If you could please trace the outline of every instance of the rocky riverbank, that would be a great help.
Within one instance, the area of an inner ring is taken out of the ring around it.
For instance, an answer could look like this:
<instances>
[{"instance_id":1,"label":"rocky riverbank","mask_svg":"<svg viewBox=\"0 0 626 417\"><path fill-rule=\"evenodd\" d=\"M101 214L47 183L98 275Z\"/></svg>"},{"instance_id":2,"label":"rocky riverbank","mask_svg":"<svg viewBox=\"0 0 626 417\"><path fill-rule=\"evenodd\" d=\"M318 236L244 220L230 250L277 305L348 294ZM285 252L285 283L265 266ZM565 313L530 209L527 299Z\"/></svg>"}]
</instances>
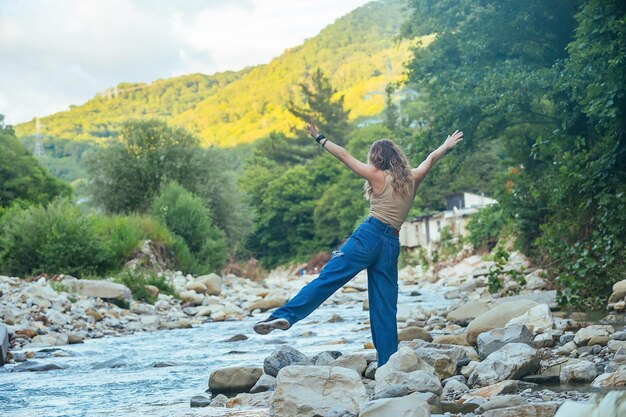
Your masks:
<instances>
[{"instance_id":1,"label":"rocky riverbank","mask_svg":"<svg viewBox=\"0 0 626 417\"><path fill-rule=\"evenodd\" d=\"M493 264L474 256L436 272L408 266L400 274L400 293L412 296L424 291L444 293L450 304L427 306L417 301L401 302L398 312L400 349L387 365L376 370L376 354L370 341L360 346L344 345L349 342L339 334L324 353L308 356L297 350L298 345L281 345L258 366L231 367L211 370L207 391L191 398L191 407L210 406L215 412L253 412L259 415L292 416L387 416L395 414L413 416L436 414L503 416L575 416L573 409L590 410L595 407L590 394L591 387L611 389L626 385L626 333L622 330L624 317L619 308L626 294L617 283L611 301L612 313L599 323L586 322L583 314L567 316L556 310L555 295L538 270L531 270L523 257L515 253L504 268L519 271L526 267L524 281L505 278L500 293L517 292L513 297L493 296L487 290L489 271ZM281 305L315 276L293 274L296 270L276 271L261 283L231 275L184 276L179 273L166 273L167 281L177 289L180 299L160 293L154 305L132 301L127 287L104 281L84 281L65 276L53 281L0 277L1 341L7 362L25 362L11 368L15 371L42 371L56 369L49 362L40 367L29 358L63 354L63 350L41 349L106 336L194 326L211 321L240 320L250 316L265 317L265 311ZM366 274L360 274L327 302L322 308L332 309L334 304L354 304L367 311ZM604 399L603 410L619 407L618 401L626 402L619 392ZM315 332L297 324L290 332L297 331L303 339ZM127 299L130 309L124 309L111 302L115 299ZM352 331L370 334L367 321ZM330 323L344 320L339 314L331 317ZM243 334L233 338L232 344L247 337Z\"/></svg>"}]
</instances>

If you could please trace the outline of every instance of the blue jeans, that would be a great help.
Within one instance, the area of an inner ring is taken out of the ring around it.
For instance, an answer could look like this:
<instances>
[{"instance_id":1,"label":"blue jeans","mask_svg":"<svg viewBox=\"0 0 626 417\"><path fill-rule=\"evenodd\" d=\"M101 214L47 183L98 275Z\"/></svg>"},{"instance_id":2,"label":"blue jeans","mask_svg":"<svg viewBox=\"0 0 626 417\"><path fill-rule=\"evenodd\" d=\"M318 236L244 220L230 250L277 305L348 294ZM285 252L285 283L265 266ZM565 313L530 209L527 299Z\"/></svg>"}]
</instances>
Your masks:
<instances>
[{"instance_id":1,"label":"blue jeans","mask_svg":"<svg viewBox=\"0 0 626 417\"><path fill-rule=\"evenodd\" d=\"M367 268L370 325L373 342L378 354L378 366L382 366L398 348L396 314L397 316L398 280L397 262L400 248L399 239L393 228L379 220L370 216L352 234L339 251L334 251L331 259L324 267L318 277L305 286L287 303L273 312L272 316L288 320L292 325L310 314L330 296L362 270Z\"/></svg>"}]
</instances>

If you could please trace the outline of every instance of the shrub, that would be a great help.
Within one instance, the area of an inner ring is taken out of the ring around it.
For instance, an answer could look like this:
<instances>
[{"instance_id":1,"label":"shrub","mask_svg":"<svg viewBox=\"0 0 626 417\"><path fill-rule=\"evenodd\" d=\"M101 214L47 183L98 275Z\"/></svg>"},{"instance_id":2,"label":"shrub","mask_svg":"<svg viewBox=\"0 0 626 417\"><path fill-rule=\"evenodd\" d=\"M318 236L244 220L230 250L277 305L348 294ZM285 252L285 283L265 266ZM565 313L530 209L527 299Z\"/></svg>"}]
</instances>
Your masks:
<instances>
[{"instance_id":1,"label":"shrub","mask_svg":"<svg viewBox=\"0 0 626 417\"><path fill-rule=\"evenodd\" d=\"M496 244L500 236L506 221L503 209L498 205L493 205L480 210L473 216L470 219L467 226L469 233L468 240L475 249L484 249L491 250Z\"/></svg>"},{"instance_id":2,"label":"shrub","mask_svg":"<svg viewBox=\"0 0 626 417\"><path fill-rule=\"evenodd\" d=\"M142 301L152 304L157 300L145 287L148 283L147 278L151 273L144 270L131 270L125 269L116 276L115 280L129 288L135 300Z\"/></svg>"},{"instance_id":3,"label":"shrub","mask_svg":"<svg viewBox=\"0 0 626 417\"><path fill-rule=\"evenodd\" d=\"M195 260L195 263L186 252L180 241L176 240L172 241L174 251L186 267L196 273L210 272L219 269L224 265L227 254L227 248L224 233L212 223L209 211L199 198L175 182L171 182L162 189L161 193L153 202L151 212L153 216L161 221L171 232L180 237Z\"/></svg>"},{"instance_id":4,"label":"shrub","mask_svg":"<svg viewBox=\"0 0 626 417\"><path fill-rule=\"evenodd\" d=\"M106 242L98 232L94 216L82 212L67 199L63 198L54 201L46 207L39 205L25 209L15 208L8 210L2 218L0 226L0 261L3 273L18 275L40 274L45 272L70 274L79 276L85 273L103 273L111 268L114 263L114 256Z\"/></svg>"}]
</instances>

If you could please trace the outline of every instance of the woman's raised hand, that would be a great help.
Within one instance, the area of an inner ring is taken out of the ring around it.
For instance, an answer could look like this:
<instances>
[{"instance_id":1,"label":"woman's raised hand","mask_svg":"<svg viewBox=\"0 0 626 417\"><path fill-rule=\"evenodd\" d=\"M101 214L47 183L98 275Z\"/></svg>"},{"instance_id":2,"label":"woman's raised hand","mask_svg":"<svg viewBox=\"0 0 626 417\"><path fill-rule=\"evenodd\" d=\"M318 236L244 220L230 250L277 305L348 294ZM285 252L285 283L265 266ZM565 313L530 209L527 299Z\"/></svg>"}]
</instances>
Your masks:
<instances>
[{"instance_id":1,"label":"woman's raised hand","mask_svg":"<svg viewBox=\"0 0 626 417\"><path fill-rule=\"evenodd\" d=\"M315 126L314 121L312 116L309 116L309 122L306 126L309 133L313 138L317 138L317 137L319 134Z\"/></svg>"},{"instance_id":2,"label":"woman's raised hand","mask_svg":"<svg viewBox=\"0 0 626 417\"><path fill-rule=\"evenodd\" d=\"M455 130L455 132L447 137L444 143L444 145L447 149L451 149L463 139L463 132L458 130Z\"/></svg>"}]
</instances>

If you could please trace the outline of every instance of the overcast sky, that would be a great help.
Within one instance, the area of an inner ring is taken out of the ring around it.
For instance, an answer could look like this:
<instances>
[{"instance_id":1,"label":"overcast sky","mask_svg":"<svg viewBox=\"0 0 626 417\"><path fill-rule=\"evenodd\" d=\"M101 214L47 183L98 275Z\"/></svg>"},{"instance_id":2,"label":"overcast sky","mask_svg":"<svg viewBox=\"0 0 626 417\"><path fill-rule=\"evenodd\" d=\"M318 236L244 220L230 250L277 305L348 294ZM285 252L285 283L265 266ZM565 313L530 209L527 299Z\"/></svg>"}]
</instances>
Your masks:
<instances>
[{"instance_id":1,"label":"overcast sky","mask_svg":"<svg viewBox=\"0 0 626 417\"><path fill-rule=\"evenodd\" d=\"M14 124L67 109L70 104L81 104L99 92L120 82L150 82L157 79L195 72L210 73L227 70L237 70L247 66L269 62L286 48L298 45L305 39L315 36L323 27L369 0L0 0L0 113L5 115L7 123Z\"/></svg>"}]
</instances>

